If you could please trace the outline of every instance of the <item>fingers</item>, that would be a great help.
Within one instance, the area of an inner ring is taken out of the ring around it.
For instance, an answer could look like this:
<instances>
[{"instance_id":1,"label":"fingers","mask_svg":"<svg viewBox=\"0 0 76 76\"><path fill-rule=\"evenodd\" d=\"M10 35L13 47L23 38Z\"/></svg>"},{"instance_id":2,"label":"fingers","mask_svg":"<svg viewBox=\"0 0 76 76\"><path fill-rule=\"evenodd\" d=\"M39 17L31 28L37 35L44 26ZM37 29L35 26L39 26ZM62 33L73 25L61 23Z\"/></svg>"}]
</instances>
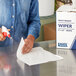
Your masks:
<instances>
[{"instance_id":1,"label":"fingers","mask_svg":"<svg viewBox=\"0 0 76 76\"><path fill-rule=\"evenodd\" d=\"M0 35L0 41L4 41L6 38L6 36L5 38L1 32Z\"/></svg>"},{"instance_id":2,"label":"fingers","mask_svg":"<svg viewBox=\"0 0 76 76\"><path fill-rule=\"evenodd\" d=\"M29 45L31 45L27 42L26 42L23 47L22 50L23 55L24 54L30 52L30 48L31 49Z\"/></svg>"},{"instance_id":3,"label":"fingers","mask_svg":"<svg viewBox=\"0 0 76 76\"><path fill-rule=\"evenodd\" d=\"M26 39L25 42L25 43L22 49L22 53L25 54L30 52L33 46L32 47L33 43L32 45L30 41Z\"/></svg>"},{"instance_id":4,"label":"fingers","mask_svg":"<svg viewBox=\"0 0 76 76\"><path fill-rule=\"evenodd\" d=\"M22 49L22 53L25 54L29 52L30 52L33 47L34 42L35 38L33 35L28 35L27 39L24 40L25 43Z\"/></svg>"},{"instance_id":5,"label":"fingers","mask_svg":"<svg viewBox=\"0 0 76 76\"><path fill-rule=\"evenodd\" d=\"M0 27L0 41L3 41L7 38L5 37L4 37L2 33L2 29ZM10 29L7 30L10 31Z\"/></svg>"}]
</instances>

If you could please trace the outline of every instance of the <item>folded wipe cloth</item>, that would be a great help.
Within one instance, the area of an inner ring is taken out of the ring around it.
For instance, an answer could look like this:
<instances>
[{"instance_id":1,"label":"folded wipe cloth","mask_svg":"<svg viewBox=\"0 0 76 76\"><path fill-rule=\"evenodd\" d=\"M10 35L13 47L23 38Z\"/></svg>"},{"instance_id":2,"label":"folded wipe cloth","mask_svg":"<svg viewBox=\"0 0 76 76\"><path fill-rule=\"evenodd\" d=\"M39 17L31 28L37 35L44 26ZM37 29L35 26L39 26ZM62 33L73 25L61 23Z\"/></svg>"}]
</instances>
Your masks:
<instances>
[{"instance_id":1,"label":"folded wipe cloth","mask_svg":"<svg viewBox=\"0 0 76 76\"><path fill-rule=\"evenodd\" d=\"M57 55L52 54L52 53L47 51L40 47L38 47L32 48L31 52L28 53L23 55L21 52L22 50L23 44L24 46L24 42L23 38L22 38L17 51L17 58L21 61L30 66L33 65L35 65L45 63L51 61L55 61L63 59L63 58Z\"/></svg>"}]
</instances>

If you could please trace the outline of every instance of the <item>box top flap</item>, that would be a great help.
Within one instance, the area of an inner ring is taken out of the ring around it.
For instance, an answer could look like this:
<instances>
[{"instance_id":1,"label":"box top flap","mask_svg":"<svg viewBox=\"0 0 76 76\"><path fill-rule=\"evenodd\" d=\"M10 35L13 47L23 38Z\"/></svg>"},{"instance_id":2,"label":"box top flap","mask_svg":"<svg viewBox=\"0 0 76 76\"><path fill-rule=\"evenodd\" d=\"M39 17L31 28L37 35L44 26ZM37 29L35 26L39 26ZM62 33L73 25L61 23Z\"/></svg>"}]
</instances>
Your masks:
<instances>
[{"instance_id":1,"label":"box top flap","mask_svg":"<svg viewBox=\"0 0 76 76\"><path fill-rule=\"evenodd\" d=\"M67 5L64 5L59 8L58 8L57 12L76 12L76 8L74 8L74 6L69 4L65 4Z\"/></svg>"}]
</instances>

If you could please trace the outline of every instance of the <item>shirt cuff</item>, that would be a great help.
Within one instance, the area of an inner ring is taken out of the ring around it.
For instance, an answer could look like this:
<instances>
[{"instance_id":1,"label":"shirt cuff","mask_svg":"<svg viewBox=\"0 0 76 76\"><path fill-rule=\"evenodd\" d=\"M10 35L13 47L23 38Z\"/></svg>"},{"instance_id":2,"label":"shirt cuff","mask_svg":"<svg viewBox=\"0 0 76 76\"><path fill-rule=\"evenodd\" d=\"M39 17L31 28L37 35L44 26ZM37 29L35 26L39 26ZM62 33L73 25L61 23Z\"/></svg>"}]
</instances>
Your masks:
<instances>
[{"instance_id":1,"label":"shirt cuff","mask_svg":"<svg viewBox=\"0 0 76 76\"><path fill-rule=\"evenodd\" d=\"M35 38L36 40L39 36L39 33L35 32L31 30L32 31L29 31L28 35L33 35Z\"/></svg>"}]
</instances>

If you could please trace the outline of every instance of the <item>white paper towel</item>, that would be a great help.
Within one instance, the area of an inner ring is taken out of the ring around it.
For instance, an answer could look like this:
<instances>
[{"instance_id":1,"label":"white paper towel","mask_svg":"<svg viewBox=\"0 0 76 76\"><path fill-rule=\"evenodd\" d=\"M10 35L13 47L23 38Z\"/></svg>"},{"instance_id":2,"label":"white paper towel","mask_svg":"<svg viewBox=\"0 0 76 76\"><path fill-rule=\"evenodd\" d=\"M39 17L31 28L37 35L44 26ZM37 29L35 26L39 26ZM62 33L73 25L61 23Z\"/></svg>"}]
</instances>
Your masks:
<instances>
[{"instance_id":1,"label":"white paper towel","mask_svg":"<svg viewBox=\"0 0 76 76\"><path fill-rule=\"evenodd\" d=\"M53 14L54 14L54 8L55 0L39 0L39 12L40 16L49 16Z\"/></svg>"},{"instance_id":2,"label":"white paper towel","mask_svg":"<svg viewBox=\"0 0 76 76\"><path fill-rule=\"evenodd\" d=\"M24 55L23 55L21 51L22 51L22 48L24 44L24 42L23 38L22 38L19 46L17 52L17 58L21 61L25 63L30 66L33 65L35 65L45 63L51 61L55 61L63 59L63 58L57 55L55 55L47 51L40 47L36 47L31 50L31 52Z\"/></svg>"}]
</instances>

